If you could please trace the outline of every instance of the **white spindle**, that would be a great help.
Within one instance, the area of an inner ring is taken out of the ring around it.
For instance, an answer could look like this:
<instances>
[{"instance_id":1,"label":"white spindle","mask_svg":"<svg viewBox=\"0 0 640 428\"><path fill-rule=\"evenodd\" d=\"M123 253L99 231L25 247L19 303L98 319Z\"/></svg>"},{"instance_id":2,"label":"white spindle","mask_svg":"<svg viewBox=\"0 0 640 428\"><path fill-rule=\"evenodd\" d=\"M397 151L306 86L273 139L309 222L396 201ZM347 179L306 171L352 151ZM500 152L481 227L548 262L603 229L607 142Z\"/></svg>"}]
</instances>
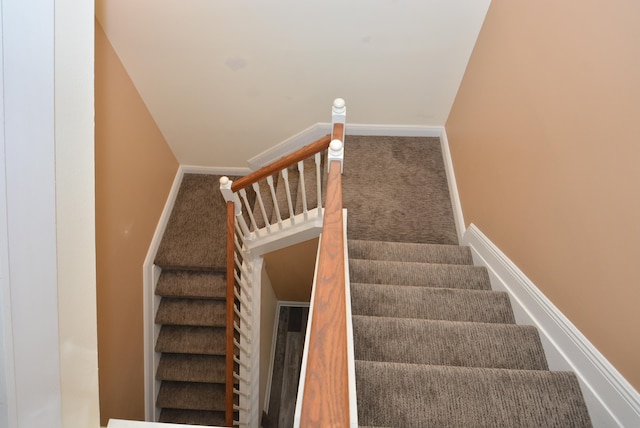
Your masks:
<instances>
[{"instance_id":1,"label":"white spindle","mask_svg":"<svg viewBox=\"0 0 640 428\"><path fill-rule=\"evenodd\" d=\"M292 202L292 198L290 190L290 186L288 176L288 169L286 168L282 170L282 176L284 181L287 200L287 202L289 210L289 216L292 225L296 223L294 219L295 215L293 206Z\"/></svg>"},{"instance_id":2,"label":"white spindle","mask_svg":"<svg viewBox=\"0 0 640 428\"><path fill-rule=\"evenodd\" d=\"M306 195L306 189L304 177L304 161L300 161L298 164L299 175L300 181L299 186L301 190L302 203L303 209L304 219L307 220L308 218L308 211Z\"/></svg>"},{"instance_id":3,"label":"white spindle","mask_svg":"<svg viewBox=\"0 0 640 428\"><path fill-rule=\"evenodd\" d=\"M245 314L245 310L241 312L237 307L234 307L234 313L239 317L243 324L244 326L246 323L246 327L250 329L252 326L251 327L251 322L247 317Z\"/></svg>"},{"instance_id":4,"label":"white spindle","mask_svg":"<svg viewBox=\"0 0 640 428\"><path fill-rule=\"evenodd\" d=\"M235 354L233 358L234 362L243 367L248 368L248 366L245 362L240 360Z\"/></svg>"},{"instance_id":5,"label":"white spindle","mask_svg":"<svg viewBox=\"0 0 640 428\"><path fill-rule=\"evenodd\" d=\"M244 392L239 391L239 390L234 388L233 391L235 393L239 395L244 395L242 396L248 397L248 394Z\"/></svg>"},{"instance_id":6,"label":"white spindle","mask_svg":"<svg viewBox=\"0 0 640 428\"><path fill-rule=\"evenodd\" d=\"M250 221L254 231L256 232L256 236L260 236L260 233L255 220L252 210L248 201L248 200L245 188L238 191L241 197L246 209L250 219Z\"/></svg>"},{"instance_id":7,"label":"white spindle","mask_svg":"<svg viewBox=\"0 0 640 428\"><path fill-rule=\"evenodd\" d=\"M248 263L242 263L239 258L237 254L237 253L234 252L234 262L235 264L241 272L242 274L248 276L251 272L251 268L250 268Z\"/></svg>"},{"instance_id":8,"label":"white spindle","mask_svg":"<svg viewBox=\"0 0 640 428\"><path fill-rule=\"evenodd\" d=\"M246 311L248 316L251 316L251 312L250 305L247 303L245 301L241 295L235 289L234 294L234 296L240 301L241 305L243 304L247 307L242 310Z\"/></svg>"},{"instance_id":9,"label":"white spindle","mask_svg":"<svg viewBox=\"0 0 640 428\"><path fill-rule=\"evenodd\" d=\"M241 206L241 202L237 194L234 194L234 205L236 208L235 213L236 221L239 225L246 239L251 239L251 233L242 214Z\"/></svg>"},{"instance_id":10,"label":"white spindle","mask_svg":"<svg viewBox=\"0 0 640 428\"><path fill-rule=\"evenodd\" d=\"M282 220L277 199L276 193L273 180L273 176L269 175L266 180L270 190L271 195L273 202L274 210L276 215L276 219L281 230L283 227Z\"/></svg>"},{"instance_id":11,"label":"white spindle","mask_svg":"<svg viewBox=\"0 0 640 428\"><path fill-rule=\"evenodd\" d=\"M322 214L322 200L321 185L322 181L321 160L321 153L315 153L316 175L317 199L318 216L320 217Z\"/></svg>"},{"instance_id":12,"label":"white spindle","mask_svg":"<svg viewBox=\"0 0 640 428\"><path fill-rule=\"evenodd\" d=\"M268 232L271 232L270 223L268 218L266 212L262 198L259 185L258 183L254 183L252 186L256 194L256 196L266 227Z\"/></svg>"},{"instance_id":13,"label":"white spindle","mask_svg":"<svg viewBox=\"0 0 640 428\"><path fill-rule=\"evenodd\" d=\"M246 332L240 328L238 324L234 322L234 328L238 331L241 336L242 337L244 337L250 344L250 338Z\"/></svg>"},{"instance_id":14,"label":"white spindle","mask_svg":"<svg viewBox=\"0 0 640 428\"><path fill-rule=\"evenodd\" d=\"M248 355L249 353L247 349L243 346L235 339L234 340L234 345L239 349L244 352ZM243 382L247 382L247 380L242 378L239 374L238 377L239 379L245 381Z\"/></svg>"}]
</instances>

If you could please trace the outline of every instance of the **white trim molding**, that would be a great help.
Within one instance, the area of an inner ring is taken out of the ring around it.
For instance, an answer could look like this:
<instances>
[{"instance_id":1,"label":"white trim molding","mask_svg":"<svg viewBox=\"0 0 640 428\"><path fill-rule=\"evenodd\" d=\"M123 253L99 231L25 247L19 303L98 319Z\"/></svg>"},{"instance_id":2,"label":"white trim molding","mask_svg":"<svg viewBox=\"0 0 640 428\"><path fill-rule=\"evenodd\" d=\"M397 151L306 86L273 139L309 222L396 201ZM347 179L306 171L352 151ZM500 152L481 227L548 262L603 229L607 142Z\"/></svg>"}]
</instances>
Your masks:
<instances>
[{"instance_id":1,"label":"white trim molding","mask_svg":"<svg viewBox=\"0 0 640 428\"><path fill-rule=\"evenodd\" d=\"M449 188L449 192L452 205L453 214L459 242L462 241L465 230L465 226L463 213L459 196L457 184L454 171L453 162L450 151L449 144L445 128L443 127L440 134L441 148L446 176Z\"/></svg>"},{"instance_id":2,"label":"white trim molding","mask_svg":"<svg viewBox=\"0 0 640 428\"><path fill-rule=\"evenodd\" d=\"M331 124L327 123L317 123L248 160L248 166L253 171L285 156L305 146L322 137L331 133ZM348 123L346 126L346 135L378 136L421 137L441 137L444 129L442 126L398 125L360 124L354 124Z\"/></svg>"},{"instance_id":3,"label":"white trim molding","mask_svg":"<svg viewBox=\"0 0 640 428\"><path fill-rule=\"evenodd\" d=\"M212 175L235 176L243 176L247 175L253 171L249 168L231 167L209 167L201 166L185 165L181 165L180 168L183 174L205 174Z\"/></svg>"},{"instance_id":4,"label":"white trim molding","mask_svg":"<svg viewBox=\"0 0 640 428\"><path fill-rule=\"evenodd\" d=\"M331 124L327 123L316 123L308 128L253 157L247 161L250 170L254 171L297 150L330 133L331 131Z\"/></svg>"},{"instance_id":5,"label":"white trim molding","mask_svg":"<svg viewBox=\"0 0 640 428\"><path fill-rule=\"evenodd\" d=\"M498 291L506 291L510 297L517 323L537 326L551 370L569 370L575 372L580 381L582 390L594 427L640 427L640 395L612 365L533 283L475 225L471 224L464 234L461 244L470 246L475 265L488 267L492 288Z\"/></svg>"},{"instance_id":6,"label":"white trim molding","mask_svg":"<svg viewBox=\"0 0 640 428\"><path fill-rule=\"evenodd\" d=\"M145 420L150 421L156 421L158 416L155 404L160 382L154 378L159 361L159 353L155 353L155 343L159 334L159 327L155 322L155 314L161 299L155 295L155 288L162 270L153 264L175 203L184 174L184 170L181 166L177 172L157 225L143 265L143 295L144 351L145 411Z\"/></svg>"}]
</instances>

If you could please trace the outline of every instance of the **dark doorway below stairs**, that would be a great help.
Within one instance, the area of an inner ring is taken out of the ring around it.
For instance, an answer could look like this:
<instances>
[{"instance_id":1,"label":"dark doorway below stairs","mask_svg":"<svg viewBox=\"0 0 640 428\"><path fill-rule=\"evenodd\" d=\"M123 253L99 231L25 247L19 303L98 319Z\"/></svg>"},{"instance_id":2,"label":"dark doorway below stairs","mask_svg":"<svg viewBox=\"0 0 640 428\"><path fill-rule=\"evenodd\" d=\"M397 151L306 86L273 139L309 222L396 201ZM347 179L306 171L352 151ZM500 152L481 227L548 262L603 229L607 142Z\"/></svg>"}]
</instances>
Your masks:
<instances>
[{"instance_id":1,"label":"dark doorway below stairs","mask_svg":"<svg viewBox=\"0 0 640 428\"><path fill-rule=\"evenodd\" d=\"M298 387L309 309L308 307L286 306L281 306L278 315L277 333L275 345L274 361L272 373L268 411L263 415L262 428L292 428Z\"/></svg>"}]
</instances>

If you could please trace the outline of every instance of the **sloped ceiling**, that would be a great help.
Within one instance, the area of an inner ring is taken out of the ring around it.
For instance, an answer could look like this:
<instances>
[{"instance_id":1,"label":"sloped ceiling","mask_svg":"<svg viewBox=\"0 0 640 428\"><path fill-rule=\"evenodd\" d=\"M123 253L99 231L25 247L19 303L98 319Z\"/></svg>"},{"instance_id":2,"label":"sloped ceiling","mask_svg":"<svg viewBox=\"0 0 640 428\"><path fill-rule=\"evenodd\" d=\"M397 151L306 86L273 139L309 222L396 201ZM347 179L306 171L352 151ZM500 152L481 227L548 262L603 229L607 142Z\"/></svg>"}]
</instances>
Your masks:
<instances>
[{"instance_id":1,"label":"sloped ceiling","mask_svg":"<svg viewBox=\"0 0 640 428\"><path fill-rule=\"evenodd\" d=\"M219 167L245 167L248 159L318 122L330 122L330 107L334 98L341 97L347 101L347 120L351 123L442 126L446 120L491 0L348 0L288 0L96 0L96 14L98 19L180 164Z\"/></svg>"}]
</instances>

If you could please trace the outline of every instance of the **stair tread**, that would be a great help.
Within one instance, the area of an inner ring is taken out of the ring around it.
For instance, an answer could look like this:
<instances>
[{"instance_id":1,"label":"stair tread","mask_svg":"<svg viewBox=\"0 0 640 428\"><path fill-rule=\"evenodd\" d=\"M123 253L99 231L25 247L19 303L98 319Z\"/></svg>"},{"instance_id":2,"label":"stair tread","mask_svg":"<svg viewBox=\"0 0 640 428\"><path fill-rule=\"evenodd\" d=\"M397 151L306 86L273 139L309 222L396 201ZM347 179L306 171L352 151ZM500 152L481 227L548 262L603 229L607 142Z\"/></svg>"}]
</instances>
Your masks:
<instances>
[{"instance_id":1,"label":"stair tread","mask_svg":"<svg viewBox=\"0 0 640 428\"><path fill-rule=\"evenodd\" d=\"M219 183L220 175L198 174L184 174L172 212L170 216L155 258L154 263L164 269L171 268L190 268L194 270L203 269L224 269L226 265L226 249L224 243L226 232L226 204L219 190Z\"/></svg>"},{"instance_id":2,"label":"stair tread","mask_svg":"<svg viewBox=\"0 0 640 428\"><path fill-rule=\"evenodd\" d=\"M355 358L359 360L398 362L405 363L535 370L547 370L548 366L536 327L507 324L430 320L353 315L353 330ZM419 343L429 345L422 347L415 346Z\"/></svg>"},{"instance_id":3,"label":"stair tread","mask_svg":"<svg viewBox=\"0 0 640 428\"><path fill-rule=\"evenodd\" d=\"M589 417L576 376L572 373L561 372L455 367L362 361L356 361L356 378L359 422L363 425L380 426L413 426L418 420L422 426L473 427L479 426L558 427L591 427Z\"/></svg>"},{"instance_id":4,"label":"stair tread","mask_svg":"<svg viewBox=\"0 0 640 428\"><path fill-rule=\"evenodd\" d=\"M156 402L156 407L162 408L183 409L198 410L221 411L225 411L225 388L224 384L162 381Z\"/></svg>"},{"instance_id":5,"label":"stair tread","mask_svg":"<svg viewBox=\"0 0 640 428\"><path fill-rule=\"evenodd\" d=\"M163 297L157 310L155 322L158 324L170 325L205 326L213 326L224 327L226 322L226 302L218 300L204 299L193 299L175 298Z\"/></svg>"},{"instance_id":6,"label":"stair tread","mask_svg":"<svg viewBox=\"0 0 640 428\"><path fill-rule=\"evenodd\" d=\"M352 283L350 287L353 314L403 318L432 319L510 324L515 323L513 313L507 293L494 291L406 286Z\"/></svg>"},{"instance_id":7,"label":"stair tread","mask_svg":"<svg viewBox=\"0 0 640 428\"><path fill-rule=\"evenodd\" d=\"M421 286L489 290L491 288L486 268L476 266L410 262L350 259L349 264L350 278L351 282L385 284Z\"/></svg>"},{"instance_id":8,"label":"stair tread","mask_svg":"<svg viewBox=\"0 0 640 428\"><path fill-rule=\"evenodd\" d=\"M222 299L226 299L226 279L224 273L204 271L174 270L168 270L164 269L161 273L156 286L156 294L160 296L167 297L201 298Z\"/></svg>"},{"instance_id":9,"label":"stair tread","mask_svg":"<svg viewBox=\"0 0 640 428\"><path fill-rule=\"evenodd\" d=\"M159 422L165 423L197 425L210 426L224 426L226 421L224 412L220 411L189 410L185 409L173 409L165 408L161 410L160 415Z\"/></svg>"},{"instance_id":10,"label":"stair tread","mask_svg":"<svg viewBox=\"0 0 640 428\"><path fill-rule=\"evenodd\" d=\"M226 341L226 333L225 328L217 327L200 327L184 326L162 325L156 344L155 352L178 353L203 354L212 355L225 355Z\"/></svg>"},{"instance_id":11,"label":"stair tread","mask_svg":"<svg viewBox=\"0 0 640 428\"><path fill-rule=\"evenodd\" d=\"M473 263L469 247L464 246L441 244L426 244L349 239L348 244L349 257L352 259L362 259L396 261L430 263L451 264L472 265Z\"/></svg>"},{"instance_id":12,"label":"stair tread","mask_svg":"<svg viewBox=\"0 0 640 428\"><path fill-rule=\"evenodd\" d=\"M225 369L226 365L225 356L221 355L204 355L182 354L174 354L162 353L156 373L156 380L165 380L189 382L225 383Z\"/></svg>"}]
</instances>

